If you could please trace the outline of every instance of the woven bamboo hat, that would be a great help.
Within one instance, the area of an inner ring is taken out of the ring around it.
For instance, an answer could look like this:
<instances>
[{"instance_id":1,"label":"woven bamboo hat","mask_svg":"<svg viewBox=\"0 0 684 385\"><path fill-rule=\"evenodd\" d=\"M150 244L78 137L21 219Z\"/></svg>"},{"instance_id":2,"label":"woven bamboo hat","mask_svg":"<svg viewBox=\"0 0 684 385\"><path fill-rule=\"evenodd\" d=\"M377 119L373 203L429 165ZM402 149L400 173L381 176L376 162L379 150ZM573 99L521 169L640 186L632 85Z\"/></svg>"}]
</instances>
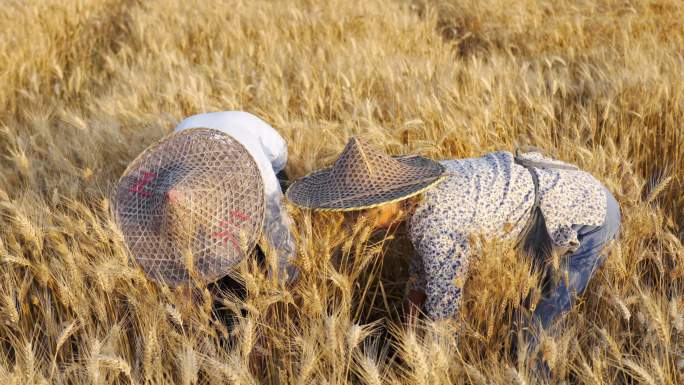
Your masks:
<instances>
[{"instance_id":1,"label":"woven bamboo hat","mask_svg":"<svg viewBox=\"0 0 684 385\"><path fill-rule=\"evenodd\" d=\"M264 216L264 186L257 164L248 152L237 140L218 130L198 128L174 133L148 148L131 163L119 180L114 199L116 221L132 254L149 277L173 287L186 282L192 277L211 282L229 273L252 249L260 237Z\"/></svg>"},{"instance_id":2,"label":"woven bamboo hat","mask_svg":"<svg viewBox=\"0 0 684 385\"><path fill-rule=\"evenodd\" d=\"M354 137L348 143L332 167L317 171L295 182L287 191L287 198L297 206L319 210L336 211L349 211L370 208L408 198L421 193L442 180L445 170L440 163L430 159L418 156L392 157L374 148L364 140Z\"/></svg>"}]
</instances>

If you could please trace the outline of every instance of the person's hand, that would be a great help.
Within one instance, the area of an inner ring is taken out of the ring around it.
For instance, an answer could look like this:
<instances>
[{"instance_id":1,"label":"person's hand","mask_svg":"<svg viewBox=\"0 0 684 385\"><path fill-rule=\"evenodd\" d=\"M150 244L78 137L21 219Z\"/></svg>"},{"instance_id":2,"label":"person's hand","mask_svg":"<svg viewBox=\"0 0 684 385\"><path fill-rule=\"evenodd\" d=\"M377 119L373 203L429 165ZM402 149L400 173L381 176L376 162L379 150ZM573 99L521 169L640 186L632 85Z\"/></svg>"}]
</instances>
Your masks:
<instances>
[{"instance_id":1,"label":"person's hand","mask_svg":"<svg viewBox=\"0 0 684 385\"><path fill-rule=\"evenodd\" d=\"M410 290L404 302L404 307L407 320L413 320L419 316L422 307L427 297L423 291L414 290Z\"/></svg>"}]
</instances>

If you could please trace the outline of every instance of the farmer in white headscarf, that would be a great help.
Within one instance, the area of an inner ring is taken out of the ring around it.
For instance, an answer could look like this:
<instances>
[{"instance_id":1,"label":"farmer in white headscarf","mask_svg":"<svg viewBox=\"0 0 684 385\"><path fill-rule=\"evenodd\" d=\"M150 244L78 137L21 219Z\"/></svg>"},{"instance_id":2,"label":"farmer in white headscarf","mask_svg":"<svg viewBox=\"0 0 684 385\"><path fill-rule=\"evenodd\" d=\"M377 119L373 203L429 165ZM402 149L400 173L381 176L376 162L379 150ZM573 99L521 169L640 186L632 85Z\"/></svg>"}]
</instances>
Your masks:
<instances>
[{"instance_id":1,"label":"farmer in white headscarf","mask_svg":"<svg viewBox=\"0 0 684 385\"><path fill-rule=\"evenodd\" d=\"M290 231L291 221L282 204L283 195L276 174L283 170L287 161L287 144L269 124L247 112L231 111L196 115L183 120L172 133L147 149L134 160L124 173L117 187L115 201L116 220L133 255L149 277L172 286L182 285L193 278L206 283L214 282L229 275L244 258L260 247L276 255L277 261L271 274L276 274L283 282L292 281L298 272L290 262L295 250L293 237Z\"/></svg>"},{"instance_id":2,"label":"farmer in white headscarf","mask_svg":"<svg viewBox=\"0 0 684 385\"><path fill-rule=\"evenodd\" d=\"M296 278L297 270L289 261L294 257L295 247L294 238L290 229L293 225L292 220L285 209L283 199L283 191L287 182L287 177L284 170L288 159L288 152L287 143L277 131L267 123L253 114L241 111L228 111L194 115L185 119L175 128L176 132L198 127L204 127L218 130L227 134L234 138L244 146L257 163L264 184L265 204L265 215L263 229L263 235L268 245L264 247L277 254L281 273L287 272L290 281Z\"/></svg>"},{"instance_id":3,"label":"farmer in white headscarf","mask_svg":"<svg viewBox=\"0 0 684 385\"><path fill-rule=\"evenodd\" d=\"M375 149L364 140L352 138L332 167L313 173L295 182L287 191L288 200L299 206L316 210L341 211L363 211L379 229L406 221L415 251L411 266L412 275L408 300L413 306L424 309L431 318L437 319L457 316L461 303L461 296L471 259L479 253L473 240L482 235L493 238L518 240L518 244L538 262L552 251L560 253L567 262L563 267L568 279L551 282L544 288L544 296L534 311L530 326L536 331L548 327L571 307L577 295L581 294L604 259L602 249L618 232L620 221L619 206L611 193L591 175L572 165L544 157L538 148L515 154L503 151L490 153L478 158L437 161L417 156L391 157Z\"/></svg>"}]
</instances>

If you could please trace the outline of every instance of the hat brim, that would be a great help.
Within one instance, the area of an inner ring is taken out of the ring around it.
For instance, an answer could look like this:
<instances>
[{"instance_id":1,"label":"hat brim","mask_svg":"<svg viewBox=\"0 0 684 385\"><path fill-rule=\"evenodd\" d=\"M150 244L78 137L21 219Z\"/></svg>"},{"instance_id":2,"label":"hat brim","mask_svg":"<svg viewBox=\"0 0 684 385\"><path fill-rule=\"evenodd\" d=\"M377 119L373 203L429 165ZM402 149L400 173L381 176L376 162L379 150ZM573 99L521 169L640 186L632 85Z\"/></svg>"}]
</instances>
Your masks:
<instances>
[{"instance_id":1,"label":"hat brim","mask_svg":"<svg viewBox=\"0 0 684 385\"><path fill-rule=\"evenodd\" d=\"M265 215L265 200L263 182L257 163L241 143L229 135L214 129L194 128L168 135L149 147L134 159L120 178L113 196L115 220L124 237L127 247L138 264L149 277L172 287L188 282L192 278L186 262L191 262L197 278L209 283L228 274L254 248L260 237ZM175 228L161 226L164 217L174 224L179 215L169 217L165 207L170 207L168 191L179 187L183 187L182 212L192 226Z\"/></svg>"},{"instance_id":2,"label":"hat brim","mask_svg":"<svg viewBox=\"0 0 684 385\"><path fill-rule=\"evenodd\" d=\"M324 198L321 193L323 186L327 186L330 182L331 167L316 171L302 178L291 185L286 192L287 199L297 206L318 211L334 211L341 212L368 209L410 198L426 191L443 180L445 176L445 167L440 163L431 159L419 156L400 156L392 158L404 165L422 170L419 178L413 177L405 181L381 188L370 188L364 192L344 195L333 200Z\"/></svg>"}]
</instances>

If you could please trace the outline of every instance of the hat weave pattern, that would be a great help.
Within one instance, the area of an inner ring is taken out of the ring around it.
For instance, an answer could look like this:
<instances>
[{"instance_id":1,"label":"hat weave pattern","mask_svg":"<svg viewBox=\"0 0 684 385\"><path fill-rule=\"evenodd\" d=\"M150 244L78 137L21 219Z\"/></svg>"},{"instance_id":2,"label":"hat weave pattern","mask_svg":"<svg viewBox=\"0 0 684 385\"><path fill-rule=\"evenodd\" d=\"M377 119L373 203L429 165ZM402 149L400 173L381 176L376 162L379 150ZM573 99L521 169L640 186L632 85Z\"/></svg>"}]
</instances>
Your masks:
<instances>
[{"instance_id":1,"label":"hat weave pattern","mask_svg":"<svg viewBox=\"0 0 684 385\"><path fill-rule=\"evenodd\" d=\"M264 186L257 164L245 148L229 135L214 129L195 128L170 135L147 149L132 162L119 180L114 199L116 221L132 254L146 274L151 278L174 287L195 277L206 282L211 282L229 273L254 247L259 239L264 218Z\"/></svg>"},{"instance_id":2,"label":"hat weave pattern","mask_svg":"<svg viewBox=\"0 0 684 385\"><path fill-rule=\"evenodd\" d=\"M348 143L332 167L312 173L296 182L287 190L287 198L296 205L319 210L336 211L349 211L375 207L384 204L408 198L424 191L442 180L445 170L443 165L430 159L418 156L392 157L374 148L365 140L353 137Z\"/></svg>"}]
</instances>

